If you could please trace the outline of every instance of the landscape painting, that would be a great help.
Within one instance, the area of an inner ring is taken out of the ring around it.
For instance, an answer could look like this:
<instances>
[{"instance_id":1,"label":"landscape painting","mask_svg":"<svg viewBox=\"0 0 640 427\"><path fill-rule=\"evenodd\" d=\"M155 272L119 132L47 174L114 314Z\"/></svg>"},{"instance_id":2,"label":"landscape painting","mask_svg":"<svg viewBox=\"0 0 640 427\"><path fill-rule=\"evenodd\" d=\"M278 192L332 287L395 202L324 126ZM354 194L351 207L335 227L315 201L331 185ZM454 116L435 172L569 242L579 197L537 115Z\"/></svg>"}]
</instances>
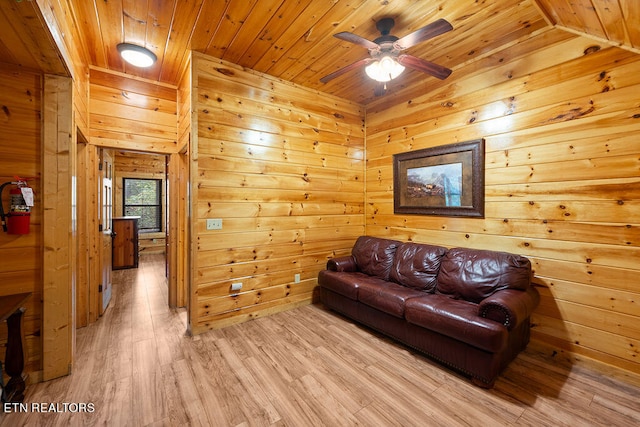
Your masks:
<instances>
[{"instance_id":1,"label":"landscape painting","mask_svg":"<svg viewBox=\"0 0 640 427\"><path fill-rule=\"evenodd\" d=\"M484 217L484 139L433 147L394 155L394 213L452 216Z\"/></svg>"},{"instance_id":2,"label":"landscape painting","mask_svg":"<svg viewBox=\"0 0 640 427\"><path fill-rule=\"evenodd\" d=\"M407 190L409 198L426 198L430 199L430 205L437 206L461 206L462 180L462 163L455 163L442 165L411 168L407 170Z\"/></svg>"}]
</instances>

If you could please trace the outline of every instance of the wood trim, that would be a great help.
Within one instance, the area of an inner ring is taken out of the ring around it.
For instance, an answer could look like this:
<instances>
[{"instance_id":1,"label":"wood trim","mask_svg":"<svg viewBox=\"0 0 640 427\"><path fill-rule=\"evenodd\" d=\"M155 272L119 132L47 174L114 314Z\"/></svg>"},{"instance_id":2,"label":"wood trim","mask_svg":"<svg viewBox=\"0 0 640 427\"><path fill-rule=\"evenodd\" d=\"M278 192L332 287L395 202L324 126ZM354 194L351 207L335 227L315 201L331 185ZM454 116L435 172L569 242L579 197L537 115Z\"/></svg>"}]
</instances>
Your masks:
<instances>
[{"instance_id":1,"label":"wood trim","mask_svg":"<svg viewBox=\"0 0 640 427\"><path fill-rule=\"evenodd\" d=\"M547 23L550 26L555 26L557 23L552 14L541 4L539 0L533 0L532 2L533 6L537 9L543 18Z\"/></svg>"},{"instance_id":2,"label":"wood trim","mask_svg":"<svg viewBox=\"0 0 640 427\"><path fill-rule=\"evenodd\" d=\"M584 32L562 25L558 24L554 27L578 36L581 36L594 41L594 43L601 43L610 46L621 48L640 55L640 49L634 47L605 38L590 34L585 34Z\"/></svg>"},{"instance_id":3,"label":"wood trim","mask_svg":"<svg viewBox=\"0 0 640 427\"><path fill-rule=\"evenodd\" d=\"M72 79L63 77L44 75L43 113L43 177L42 181L43 207L43 307L42 343L43 347L43 380L48 380L69 374L73 356L74 332L75 328L72 304L73 281L75 276L71 267L75 262L75 236L72 229L71 204L72 178L75 173L76 161L75 139L76 135L73 123L73 102Z\"/></svg>"},{"instance_id":4,"label":"wood trim","mask_svg":"<svg viewBox=\"0 0 640 427\"><path fill-rule=\"evenodd\" d=\"M34 7L40 15L40 17L44 22L48 30L47 35L52 45L56 50L58 55L55 55L62 60L59 62L71 78L74 78L73 62L67 46L65 43L65 32L57 18L57 13L62 12L55 7L55 5L49 0L37 0L37 7ZM45 51L45 49L41 49L40 52Z\"/></svg>"},{"instance_id":5,"label":"wood trim","mask_svg":"<svg viewBox=\"0 0 640 427\"><path fill-rule=\"evenodd\" d=\"M177 142L178 154L170 156L172 170L169 178L176 181L170 186L174 191L171 195L170 208L173 214L171 218L175 221L170 225L175 228L167 251L173 253L175 258L170 261L170 277L175 276L175 302L177 307L186 307L189 301L190 279L188 271L190 254L189 250L190 246L188 229L189 215L191 207L189 200L189 161L191 130L192 94L191 71L192 60L190 56L188 63L188 67L184 70L180 84L177 90ZM170 278L170 287L172 283Z\"/></svg>"},{"instance_id":6,"label":"wood trim","mask_svg":"<svg viewBox=\"0 0 640 427\"><path fill-rule=\"evenodd\" d=\"M74 208L76 211L77 224L76 237L78 240L76 287L75 291L76 301L75 313L76 319L76 327L83 327L88 325L89 313L89 296L90 270L89 252L90 244L89 238L90 234L89 205L89 177L90 173L89 164L89 147L83 135L78 131L77 138L76 153L77 157L76 204Z\"/></svg>"},{"instance_id":7,"label":"wood trim","mask_svg":"<svg viewBox=\"0 0 640 427\"><path fill-rule=\"evenodd\" d=\"M168 206L170 211L166 238L167 240L167 246L166 261L169 267L168 284L168 303L170 307L178 307L178 277L177 268L179 260L178 238L177 233L179 233L179 213L180 209L179 194L179 170L180 154L173 154L168 157L167 166L169 183Z\"/></svg>"},{"instance_id":8,"label":"wood trim","mask_svg":"<svg viewBox=\"0 0 640 427\"><path fill-rule=\"evenodd\" d=\"M104 82L110 79L109 74L111 78L117 81L124 79L131 81L132 84L138 84L153 88L157 91L156 96L162 97L162 94L170 94L176 90L177 86L155 80L137 76L126 73L108 69L101 67L89 65L90 73L91 71L92 78L97 75L100 75L100 80ZM172 98L171 94L167 99Z\"/></svg>"},{"instance_id":9,"label":"wood trim","mask_svg":"<svg viewBox=\"0 0 640 427\"><path fill-rule=\"evenodd\" d=\"M199 55L192 55L191 62L190 79L191 83L190 86L191 90L189 99L191 107L190 110L190 139L188 148L189 152L189 161L187 173L190 191L186 201L188 214L186 218L189 232L187 240L185 245L189 254L195 254L198 249L197 241L194 237L198 232L197 224L193 220L193 215L195 207L193 202L198 200L198 140L198 112L194 110L193 106L197 105L198 99L198 94L197 90L192 90L198 87L198 62L202 60ZM197 290L197 256L188 256L186 267L188 274L187 332L191 334L198 321L198 314L197 303L198 299Z\"/></svg>"},{"instance_id":10,"label":"wood trim","mask_svg":"<svg viewBox=\"0 0 640 427\"><path fill-rule=\"evenodd\" d=\"M186 264L189 256L186 244L186 183L184 179L187 161L182 154L174 154L168 157L169 201L169 220L166 246L167 250L166 259L169 271L168 280L168 303L170 307L183 307L187 306L186 282Z\"/></svg>"},{"instance_id":11,"label":"wood trim","mask_svg":"<svg viewBox=\"0 0 640 427\"><path fill-rule=\"evenodd\" d=\"M89 264L90 277L88 285L89 323L93 323L98 319L100 311L100 294L98 289L101 279L101 268L102 262L100 254L100 244L102 236L99 230L100 221L98 216L99 200L100 196L98 178L98 170L100 162L99 155L100 148L93 145L89 144L88 178L89 190L89 232L88 237L89 241Z\"/></svg>"}]
</instances>

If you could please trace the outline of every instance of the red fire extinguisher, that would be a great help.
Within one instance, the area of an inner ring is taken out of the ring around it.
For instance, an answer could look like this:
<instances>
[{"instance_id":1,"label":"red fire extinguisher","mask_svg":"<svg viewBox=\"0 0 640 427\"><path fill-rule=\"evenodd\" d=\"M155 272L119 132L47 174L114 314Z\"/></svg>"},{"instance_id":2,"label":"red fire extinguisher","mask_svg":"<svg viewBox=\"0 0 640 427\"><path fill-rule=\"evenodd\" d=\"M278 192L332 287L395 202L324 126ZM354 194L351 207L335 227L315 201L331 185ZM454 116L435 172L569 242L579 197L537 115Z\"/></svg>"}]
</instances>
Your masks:
<instances>
[{"instance_id":1,"label":"red fire extinguisher","mask_svg":"<svg viewBox=\"0 0 640 427\"><path fill-rule=\"evenodd\" d=\"M9 234L14 234L21 235L29 233L30 223L30 213L33 206L33 192L32 188L28 187L26 179L15 177L16 181L5 182L0 187L0 202L2 192L7 185L14 185L17 187L10 189L10 211L6 214L2 203L0 203L0 214L3 230Z\"/></svg>"}]
</instances>

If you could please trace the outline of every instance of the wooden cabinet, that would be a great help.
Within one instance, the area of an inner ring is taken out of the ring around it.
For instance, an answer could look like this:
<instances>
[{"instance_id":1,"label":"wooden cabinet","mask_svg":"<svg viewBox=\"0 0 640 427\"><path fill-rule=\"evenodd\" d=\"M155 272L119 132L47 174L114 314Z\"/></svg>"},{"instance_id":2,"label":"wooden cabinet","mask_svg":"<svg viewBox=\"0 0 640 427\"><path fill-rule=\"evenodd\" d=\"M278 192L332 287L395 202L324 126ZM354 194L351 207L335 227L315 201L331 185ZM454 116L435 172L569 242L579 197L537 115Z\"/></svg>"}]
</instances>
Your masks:
<instances>
[{"instance_id":1,"label":"wooden cabinet","mask_svg":"<svg viewBox=\"0 0 640 427\"><path fill-rule=\"evenodd\" d=\"M133 216L121 217L113 218L112 229L112 269L137 268L139 252L138 245L138 223L139 217Z\"/></svg>"}]
</instances>

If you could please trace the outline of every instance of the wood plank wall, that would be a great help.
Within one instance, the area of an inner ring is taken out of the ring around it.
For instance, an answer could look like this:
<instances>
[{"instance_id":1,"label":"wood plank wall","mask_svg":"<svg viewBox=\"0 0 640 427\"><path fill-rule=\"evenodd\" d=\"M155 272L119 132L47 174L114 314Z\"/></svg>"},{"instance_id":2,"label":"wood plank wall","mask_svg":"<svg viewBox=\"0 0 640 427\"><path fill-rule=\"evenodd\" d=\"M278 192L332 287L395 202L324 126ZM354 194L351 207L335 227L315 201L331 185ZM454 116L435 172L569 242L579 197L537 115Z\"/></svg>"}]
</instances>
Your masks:
<instances>
[{"instance_id":1,"label":"wood plank wall","mask_svg":"<svg viewBox=\"0 0 640 427\"><path fill-rule=\"evenodd\" d=\"M130 77L125 75L100 69L92 68L90 72L90 143L97 146L156 153L176 153L177 129L177 91L175 87Z\"/></svg>"},{"instance_id":2,"label":"wood plank wall","mask_svg":"<svg viewBox=\"0 0 640 427\"><path fill-rule=\"evenodd\" d=\"M154 179L158 179L162 180L161 188L163 200L166 199L166 158L164 155L137 153L119 150L115 152L114 159L114 216L124 216L123 207L123 178ZM140 254L164 254L166 243L166 229L159 232L145 233L139 233L139 250ZM162 224L166 224L166 203L164 201L162 209Z\"/></svg>"},{"instance_id":3,"label":"wood plank wall","mask_svg":"<svg viewBox=\"0 0 640 427\"><path fill-rule=\"evenodd\" d=\"M300 87L209 57L193 53L193 95L192 145L191 168L193 261L191 330L195 333L236 323L310 302L317 283L317 276L329 257L349 252L356 238L364 232L363 203L364 181L363 176L364 112L359 105ZM206 218L222 219L223 230L206 230ZM231 283L242 282L241 292L231 292ZM294 283L295 274L300 274L300 283Z\"/></svg>"},{"instance_id":4,"label":"wood plank wall","mask_svg":"<svg viewBox=\"0 0 640 427\"><path fill-rule=\"evenodd\" d=\"M552 29L485 55L482 59L455 67L450 78L442 83L430 78L424 95L416 94L405 102L386 108L383 100L367 109L367 143L366 234L444 245L502 250L527 255L532 261L535 271L534 281L543 298L533 317L532 337L566 358L570 350L578 358L584 356L640 373L640 174L640 103L640 57L633 53L604 45ZM393 214L392 154L473 139L486 138L486 218L464 219Z\"/></svg>"},{"instance_id":5,"label":"wood plank wall","mask_svg":"<svg viewBox=\"0 0 640 427\"><path fill-rule=\"evenodd\" d=\"M34 207L31 212L30 235L10 235L0 230L0 292L0 296L24 292L32 292L32 296L25 306L24 329L26 340L26 372L38 371L41 365L42 345L40 337L42 316L42 267L43 263L42 244L42 220L43 216L42 193L42 163L41 130L43 81L40 73L25 71L13 66L0 65L0 123L2 127L0 134L0 145L2 152L0 159L0 184L14 179L14 175L39 178L29 182L35 193ZM6 343L7 334L6 321L0 324L0 346ZM9 191L9 187L5 188L2 200L4 208L8 211L10 202ZM4 362L5 352L0 350L0 359Z\"/></svg>"}]
</instances>

